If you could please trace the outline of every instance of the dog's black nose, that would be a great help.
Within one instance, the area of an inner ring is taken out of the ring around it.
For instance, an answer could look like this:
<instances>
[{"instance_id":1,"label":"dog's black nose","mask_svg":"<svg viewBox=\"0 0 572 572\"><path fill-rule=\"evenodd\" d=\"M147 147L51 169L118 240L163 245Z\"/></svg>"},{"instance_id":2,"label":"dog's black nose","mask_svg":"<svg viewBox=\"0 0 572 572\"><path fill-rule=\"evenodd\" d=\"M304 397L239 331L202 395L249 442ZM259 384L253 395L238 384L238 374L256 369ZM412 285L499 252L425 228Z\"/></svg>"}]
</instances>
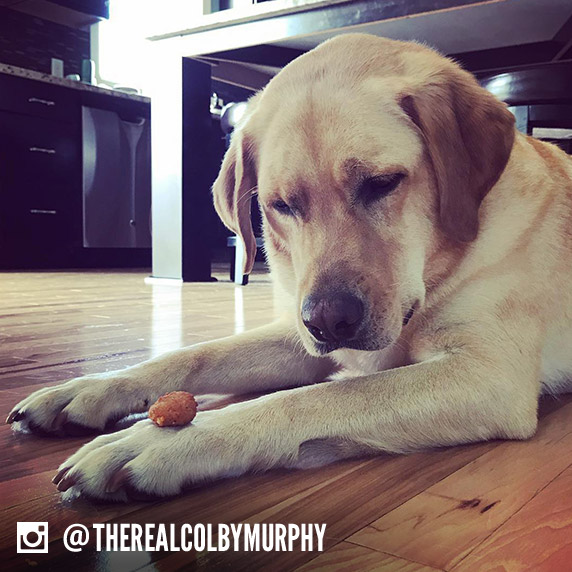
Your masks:
<instances>
[{"instance_id":1,"label":"dog's black nose","mask_svg":"<svg viewBox=\"0 0 572 572\"><path fill-rule=\"evenodd\" d=\"M363 320L364 314L364 305L360 299L349 293L339 293L330 295L311 295L306 297L302 305L301 315L304 324L315 339L321 342L336 342L349 341L355 337Z\"/></svg>"}]
</instances>

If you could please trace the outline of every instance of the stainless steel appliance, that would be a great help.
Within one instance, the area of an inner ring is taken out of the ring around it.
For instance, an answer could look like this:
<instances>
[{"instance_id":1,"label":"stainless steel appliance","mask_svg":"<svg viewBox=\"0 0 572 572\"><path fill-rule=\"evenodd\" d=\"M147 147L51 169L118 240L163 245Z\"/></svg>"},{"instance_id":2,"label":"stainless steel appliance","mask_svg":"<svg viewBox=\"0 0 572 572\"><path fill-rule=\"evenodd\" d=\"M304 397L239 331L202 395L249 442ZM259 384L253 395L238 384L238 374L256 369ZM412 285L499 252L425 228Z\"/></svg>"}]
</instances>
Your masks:
<instances>
[{"instance_id":1,"label":"stainless steel appliance","mask_svg":"<svg viewBox=\"0 0 572 572\"><path fill-rule=\"evenodd\" d=\"M119 112L83 106L82 111L83 145L83 246L87 248L140 248L151 247L150 218L151 214L150 131L150 118L122 116Z\"/></svg>"}]
</instances>

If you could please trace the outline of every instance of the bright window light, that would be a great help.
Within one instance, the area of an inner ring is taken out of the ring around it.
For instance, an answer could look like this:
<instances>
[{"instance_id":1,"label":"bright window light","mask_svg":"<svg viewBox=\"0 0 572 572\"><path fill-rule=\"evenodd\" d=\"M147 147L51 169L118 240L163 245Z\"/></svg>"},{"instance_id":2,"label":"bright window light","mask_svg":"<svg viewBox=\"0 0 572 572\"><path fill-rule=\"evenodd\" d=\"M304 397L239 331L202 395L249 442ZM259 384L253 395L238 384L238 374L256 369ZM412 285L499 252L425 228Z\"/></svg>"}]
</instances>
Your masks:
<instances>
[{"instance_id":1,"label":"bright window light","mask_svg":"<svg viewBox=\"0 0 572 572\"><path fill-rule=\"evenodd\" d=\"M148 86L146 62L150 61L155 44L145 38L168 31L196 26L199 19L203 14L203 3L199 0L160 0L112 0L110 4L110 19L94 25L92 33L92 57L96 62L98 83L127 86L139 89L145 92Z\"/></svg>"}]
</instances>

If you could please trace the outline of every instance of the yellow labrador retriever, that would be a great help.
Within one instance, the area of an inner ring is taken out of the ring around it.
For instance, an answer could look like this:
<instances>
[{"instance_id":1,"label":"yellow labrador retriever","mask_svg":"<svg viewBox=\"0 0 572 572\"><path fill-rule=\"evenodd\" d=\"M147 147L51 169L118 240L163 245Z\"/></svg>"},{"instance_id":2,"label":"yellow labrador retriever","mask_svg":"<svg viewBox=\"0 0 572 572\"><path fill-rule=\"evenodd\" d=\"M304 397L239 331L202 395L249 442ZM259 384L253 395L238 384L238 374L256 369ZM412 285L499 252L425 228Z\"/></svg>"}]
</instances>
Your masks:
<instances>
[{"instance_id":1,"label":"yellow labrador retriever","mask_svg":"<svg viewBox=\"0 0 572 572\"><path fill-rule=\"evenodd\" d=\"M7 420L61 435L76 424L101 430L110 419L142 410L167 391L239 393L287 389L216 411L201 412L191 426L164 431L146 419L121 432L98 437L62 464L55 481L61 491L71 489L91 497L125 499L129 494L172 495L191 483L279 466L308 467L374 451L402 452L495 438L526 439L536 431L538 398L541 391L561 392L572 386L572 160L557 148L516 132L511 113L455 63L420 45L361 35L345 35L327 42L291 63L251 100L246 119L234 137L213 190L220 218L245 241L247 273L254 262L255 244L250 221L250 198L256 190L263 211L265 246L284 320L228 339L176 351L126 370L76 379L58 387L40 390L17 405Z\"/></svg>"}]
</instances>

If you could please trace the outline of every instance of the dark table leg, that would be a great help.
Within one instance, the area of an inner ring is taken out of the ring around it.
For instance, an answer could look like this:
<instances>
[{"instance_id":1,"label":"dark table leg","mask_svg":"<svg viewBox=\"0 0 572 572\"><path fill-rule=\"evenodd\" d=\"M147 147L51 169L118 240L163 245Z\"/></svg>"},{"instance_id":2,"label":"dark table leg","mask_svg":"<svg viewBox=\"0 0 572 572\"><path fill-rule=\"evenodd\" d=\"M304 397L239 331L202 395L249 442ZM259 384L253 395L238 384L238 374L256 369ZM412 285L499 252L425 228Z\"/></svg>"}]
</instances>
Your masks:
<instances>
[{"instance_id":1,"label":"dark table leg","mask_svg":"<svg viewBox=\"0 0 572 572\"><path fill-rule=\"evenodd\" d=\"M213 159L211 152L212 122L210 114L210 99L212 94L210 65L190 59L183 59L183 134L182 235L182 281L211 281L211 238L215 215L211 193L211 188L214 178L212 165Z\"/></svg>"}]
</instances>

